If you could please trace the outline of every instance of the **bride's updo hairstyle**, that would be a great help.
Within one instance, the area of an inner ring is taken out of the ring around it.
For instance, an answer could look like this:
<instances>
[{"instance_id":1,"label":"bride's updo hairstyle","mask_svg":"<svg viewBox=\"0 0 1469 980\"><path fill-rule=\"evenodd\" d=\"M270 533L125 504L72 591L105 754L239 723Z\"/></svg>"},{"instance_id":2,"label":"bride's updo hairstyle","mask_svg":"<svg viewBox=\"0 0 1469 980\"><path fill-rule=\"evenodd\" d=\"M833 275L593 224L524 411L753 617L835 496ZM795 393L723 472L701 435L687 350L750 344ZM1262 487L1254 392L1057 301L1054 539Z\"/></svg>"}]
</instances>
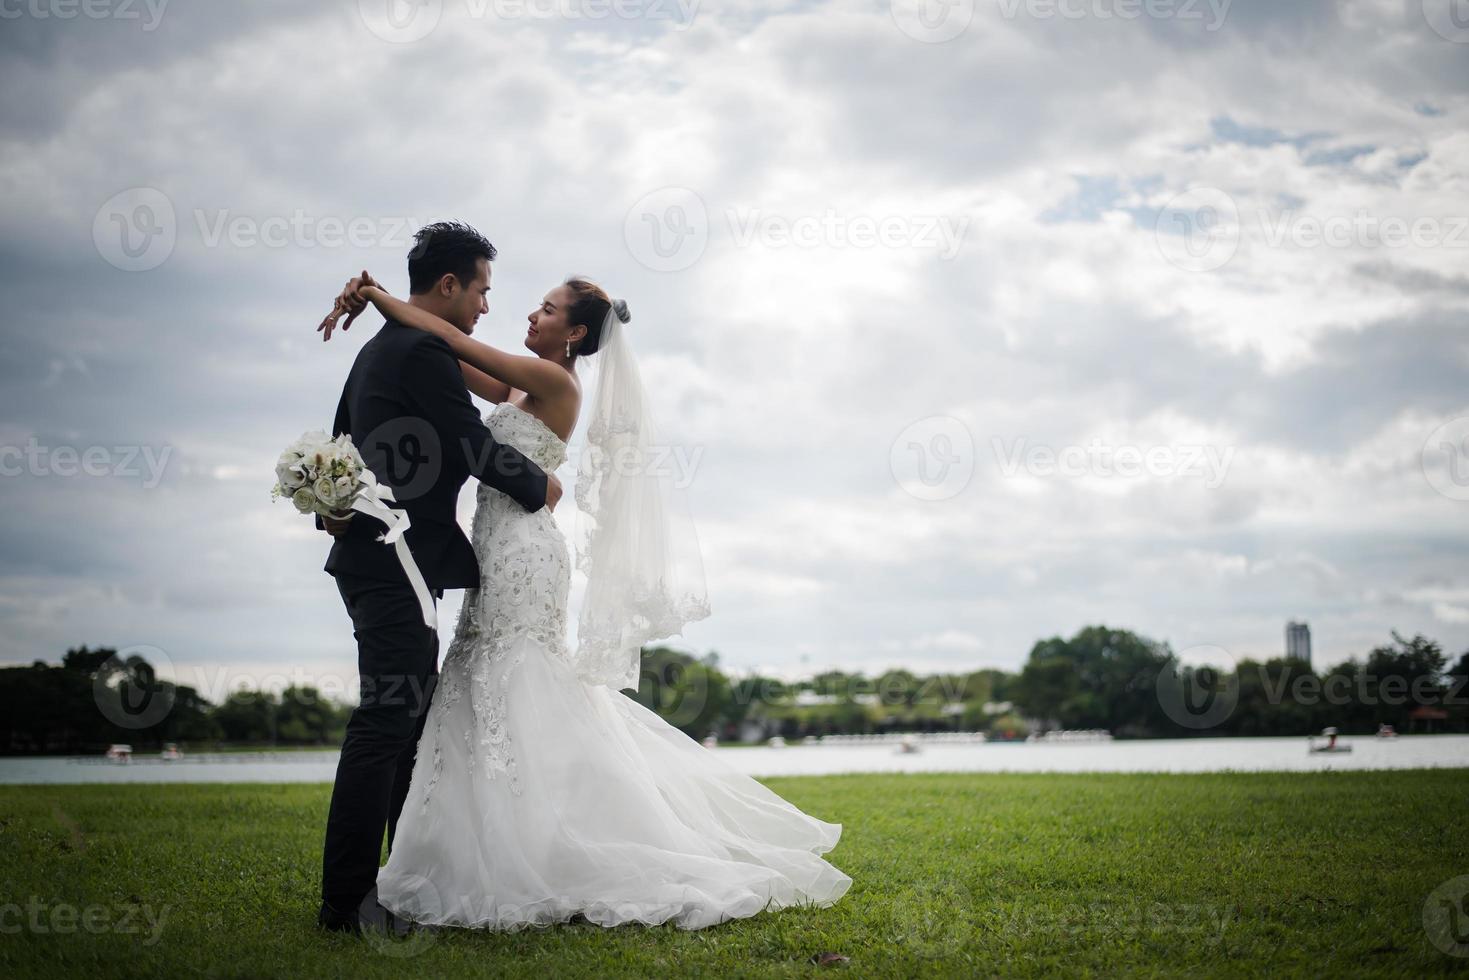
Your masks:
<instances>
[{"instance_id":1,"label":"bride's updo hairstyle","mask_svg":"<svg viewBox=\"0 0 1469 980\"><path fill-rule=\"evenodd\" d=\"M602 325L610 309L623 324L630 322L630 313L627 305L622 299L612 300L602 287L588 280L574 277L566 280L564 284L572 293L573 299L567 313L567 322L573 326L580 325L587 327L587 333L572 352L577 355L593 354L600 348Z\"/></svg>"}]
</instances>

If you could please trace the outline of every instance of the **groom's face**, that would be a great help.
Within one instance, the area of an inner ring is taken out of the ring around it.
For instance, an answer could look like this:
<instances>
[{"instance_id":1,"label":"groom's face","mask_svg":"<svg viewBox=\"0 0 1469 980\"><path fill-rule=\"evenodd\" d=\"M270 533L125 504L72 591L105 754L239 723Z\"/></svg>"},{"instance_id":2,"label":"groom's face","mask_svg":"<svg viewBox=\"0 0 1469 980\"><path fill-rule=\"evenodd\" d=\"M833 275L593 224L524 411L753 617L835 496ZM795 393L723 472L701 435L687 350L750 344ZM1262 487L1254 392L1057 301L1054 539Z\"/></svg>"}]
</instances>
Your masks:
<instances>
[{"instance_id":1,"label":"groom's face","mask_svg":"<svg viewBox=\"0 0 1469 980\"><path fill-rule=\"evenodd\" d=\"M449 298L449 309L445 311L445 319L452 323L465 334L471 334L479 317L488 312L487 298L490 287L491 272L489 263L482 258L476 261L476 272L474 277L468 284L458 284Z\"/></svg>"}]
</instances>

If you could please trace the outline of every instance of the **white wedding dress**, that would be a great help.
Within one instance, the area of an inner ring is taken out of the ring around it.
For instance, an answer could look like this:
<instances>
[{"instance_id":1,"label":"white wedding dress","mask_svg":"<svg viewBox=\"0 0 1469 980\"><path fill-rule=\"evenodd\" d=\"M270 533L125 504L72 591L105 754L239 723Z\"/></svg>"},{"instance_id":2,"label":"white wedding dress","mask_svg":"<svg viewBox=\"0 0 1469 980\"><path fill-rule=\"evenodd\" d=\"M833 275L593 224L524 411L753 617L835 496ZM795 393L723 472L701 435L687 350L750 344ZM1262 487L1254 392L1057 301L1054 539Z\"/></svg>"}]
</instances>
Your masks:
<instances>
[{"instance_id":1,"label":"white wedding dress","mask_svg":"<svg viewBox=\"0 0 1469 980\"><path fill-rule=\"evenodd\" d=\"M481 586L466 593L454 636L444 659L390 857L378 876L379 901L398 916L421 923L502 929L565 922L578 913L597 925L670 923L691 930L792 905L830 906L848 890L852 879L820 857L837 845L842 826L810 817L625 695L582 680L573 667L566 637L571 563L566 540L547 508L529 514L504 494L480 484L472 538L481 563ZM565 461L567 446L542 421L511 403L500 403L485 419L497 439L520 450L549 472Z\"/></svg>"}]
</instances>

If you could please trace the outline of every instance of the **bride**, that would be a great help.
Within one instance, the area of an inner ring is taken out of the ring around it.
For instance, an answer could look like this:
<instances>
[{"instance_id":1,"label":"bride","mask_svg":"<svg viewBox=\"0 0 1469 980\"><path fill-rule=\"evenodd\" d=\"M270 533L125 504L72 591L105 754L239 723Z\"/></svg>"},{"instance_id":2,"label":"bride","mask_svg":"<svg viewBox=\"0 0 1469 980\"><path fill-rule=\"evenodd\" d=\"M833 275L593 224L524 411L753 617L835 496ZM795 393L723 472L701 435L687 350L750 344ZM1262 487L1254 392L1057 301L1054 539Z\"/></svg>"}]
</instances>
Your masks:
<instances>
[{"instance_id":1,"label":"bride","mask_svg":"<svg viewBox=\"0 0 1469 980\"><path fill-rule=\"evenodd\" d=\"M573 278L552 289L530 315L524 343L534 356L517 356L476 341L443 319L392 297L364 273L350 304L340 299L336 316L369 301L388 319L441 336L458 356L468 388L496 406L484 419L497 440L512 445L550 473L563 463L582 402L579 358L595 354L600 367L575 495L589 530L578 536L577 567L588 575L575 647L567 639L571 563L567 541L547 508L528 513L501 492L479 484L471 538L480 564L480 587L467 591L439 676L388 861L377 877L378 901L393 914L419 923L508 930L583 919L602 926L666 923L690 930L793 905L830 906L848 890L852 879L820 857L837 845L842 826L810 817L620 691L637 687L641 646L708 615L694 529L670 504L667 482L651 467L625 464L652 459L654 431L625 331L629 309L589 281Z\"/></svg>"}]
</instances>

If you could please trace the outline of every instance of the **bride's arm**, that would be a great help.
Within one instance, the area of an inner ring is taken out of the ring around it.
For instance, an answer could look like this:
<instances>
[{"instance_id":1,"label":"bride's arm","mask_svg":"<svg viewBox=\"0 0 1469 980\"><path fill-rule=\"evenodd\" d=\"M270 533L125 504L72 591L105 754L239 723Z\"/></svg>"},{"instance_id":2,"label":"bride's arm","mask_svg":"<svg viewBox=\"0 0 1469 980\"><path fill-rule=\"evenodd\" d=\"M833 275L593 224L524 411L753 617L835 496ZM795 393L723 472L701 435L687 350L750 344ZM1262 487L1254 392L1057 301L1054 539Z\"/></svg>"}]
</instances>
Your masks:
<instances>
[{"instance_id":1,"label":"bride's arm","mask_svg":"<svg viewBox=\"0 0 1469 980\"><path fill-rule=\"evenodd\" d=\"M339 326L345 332L368 303L360 294L360 289L365 285L377 285L365 269L361 275L349 280L335 302L333 309L317 328L325 341L329 339L341 316L347 315L346 321ZM467 389L493 404L508 400L513 389L509 385L495 379L461 360L459 366Z\"/></svg>"},{"instance_id":2,"label":"bride's arm","mask_svg":"<svg viewBox=\"0 0 1469 980\"><path fill-rule=\"evenodd\" d=\"M505 387L491 389L499 398L489 397L492 402L506 399L511 388L518 388L537 398L551 398L573 383L565 370L538 357L513 355L471 338L440 317L393 297L377 285L362 285L360 296L374 305L384 317L436 335L448 343L455 356L465 365L466 384L470 379L469 370L477 370Z\"/></svg>"},{"instance_id":3,"label":"bride's arm","mask_svg":"<svg viewBox=\"0 0 1469 980\"><path fill-rule=\"evenodd\" d=\"M464 361L460 360L459 364L466 386L472 393L489 402L498 404L510 398L511 386L488 375Z\"/></svg>"}]
</instances>

